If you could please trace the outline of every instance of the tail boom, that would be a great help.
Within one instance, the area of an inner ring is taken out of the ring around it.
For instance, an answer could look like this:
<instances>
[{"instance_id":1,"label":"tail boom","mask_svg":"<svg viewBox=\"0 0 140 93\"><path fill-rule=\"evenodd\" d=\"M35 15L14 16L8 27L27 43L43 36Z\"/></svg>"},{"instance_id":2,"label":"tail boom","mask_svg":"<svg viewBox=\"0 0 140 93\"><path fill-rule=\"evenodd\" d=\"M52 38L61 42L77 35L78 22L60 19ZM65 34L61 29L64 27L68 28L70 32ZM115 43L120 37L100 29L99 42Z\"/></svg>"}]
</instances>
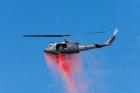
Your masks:
<instances>
[{"instance_id":1,"label":"tail boom","mask_svg":"<svg viewBox=\"0 0 140 93\"><path fill-rule=\"evenodd\" d=\"M116 37L116 35L118 31L118 29L114 29L116 30L114 31L112 37L109 38L105 43L101 44L97 44L85 45L86 46L79 45L79 51L89 50L92 49L97 48L101 48L106 46L110 46L112 44Z\"/></svg>"}]
</instances>

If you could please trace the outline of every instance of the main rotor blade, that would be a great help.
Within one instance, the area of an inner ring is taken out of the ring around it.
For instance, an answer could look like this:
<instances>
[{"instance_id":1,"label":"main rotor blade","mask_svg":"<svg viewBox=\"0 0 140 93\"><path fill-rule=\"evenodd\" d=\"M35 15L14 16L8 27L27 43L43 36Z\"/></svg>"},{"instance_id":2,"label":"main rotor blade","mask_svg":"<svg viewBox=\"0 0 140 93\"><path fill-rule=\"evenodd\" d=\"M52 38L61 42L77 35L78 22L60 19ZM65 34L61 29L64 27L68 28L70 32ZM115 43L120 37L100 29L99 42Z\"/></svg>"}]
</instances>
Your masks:
<instances>
[{"instance_id":1,"label":"main rotor blade","mask_svg":"<svg viewBox=\"0 0 140 93\"><path fill-rule=\"evenodd\" d=\"M101 31L99 32L93 32L87 33L73 34L65 34L51 35L23 35L23 37L64 37L75 36L88 35L95 34L99 34L106 33L106 31Z\"/></svg>"},{"instance_id":2,"label":"main rotor blade","mask_svg":"<svg viewBox=\"0 0 140 93\"><path fill-rule=\"evenodd\" d=\"M23 37L67 37L72 35L68 35L66 34L64 35L23 35Z\"/></svg>"},{"instance_id":3,"label":"main rotor blade","mask_svg":"<svg viewBox=\"0 0 140 93\"><path fill-rule=\"evenodd\" d=\"M93 32L85 33L75 34L70 35L72 36L78 36L85 35L98 34L106 33L106 31L100 31L98 32Z\"/></svg>"}]
</instances>

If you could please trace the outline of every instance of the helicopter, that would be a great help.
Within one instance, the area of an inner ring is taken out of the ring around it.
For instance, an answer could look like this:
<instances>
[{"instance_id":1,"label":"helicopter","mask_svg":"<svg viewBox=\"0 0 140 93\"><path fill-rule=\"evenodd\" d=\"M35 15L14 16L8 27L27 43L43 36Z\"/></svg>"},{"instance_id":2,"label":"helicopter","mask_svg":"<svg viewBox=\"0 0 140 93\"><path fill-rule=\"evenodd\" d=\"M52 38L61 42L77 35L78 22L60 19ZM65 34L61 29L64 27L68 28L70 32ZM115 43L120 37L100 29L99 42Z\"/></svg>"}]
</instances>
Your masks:
<instances>
[{"instance_id":1,"label":"helicopter","mask_svg":"<svg viewBox=\"0 0 140 93\"><path fill-rule=\"evenodd\" d=\"M61 53L66 54L70 54L81 53L79 52L89 50L97 48L102 48L106 46L110 46L112 44L116 37L116 35L118 31L118 29L116 28L113 33L111 37L104 43L99 43L84 45L80 45L79 42L75 41L70 41L66 40L66 37L81 35L93 34L100 33L105 33L105 31L99 32L84 33L80 34L65 34L49 35L23 35L23 37L63 37L64 39L64 41L59 43L57 42L53 42L49 43L48 48L47 48L43 51L46 53L57 54Z\"/></svg>"}]
</instances>

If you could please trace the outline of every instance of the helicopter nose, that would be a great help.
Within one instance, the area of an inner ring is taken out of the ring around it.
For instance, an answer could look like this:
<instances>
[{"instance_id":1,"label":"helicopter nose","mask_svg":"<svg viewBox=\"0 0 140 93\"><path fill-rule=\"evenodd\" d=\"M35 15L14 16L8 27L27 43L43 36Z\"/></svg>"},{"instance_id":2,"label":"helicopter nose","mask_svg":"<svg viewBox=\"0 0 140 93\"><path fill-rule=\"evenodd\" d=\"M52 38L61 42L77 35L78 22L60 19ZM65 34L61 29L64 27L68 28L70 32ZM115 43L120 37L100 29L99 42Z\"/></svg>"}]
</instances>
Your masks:
<instances>
[{"instance_id":1,"label":"helicopter nose","mask_svg":"<svg viewBox=\"0 0 140 93\"><path fill-rule=\"evenodd\" d=\"M47 51L48 50L44 50L45 54Z\"/></svg>"}]
</instances>

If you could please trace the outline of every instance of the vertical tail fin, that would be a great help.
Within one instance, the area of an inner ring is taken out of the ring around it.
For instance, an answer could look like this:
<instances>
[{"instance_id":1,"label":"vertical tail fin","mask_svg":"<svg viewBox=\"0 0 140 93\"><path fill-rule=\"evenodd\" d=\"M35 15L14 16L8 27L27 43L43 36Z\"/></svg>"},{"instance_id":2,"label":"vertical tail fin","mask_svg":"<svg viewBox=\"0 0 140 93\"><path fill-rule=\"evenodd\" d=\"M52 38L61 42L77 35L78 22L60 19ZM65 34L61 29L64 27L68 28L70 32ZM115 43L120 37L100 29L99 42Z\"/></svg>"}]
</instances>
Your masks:
<instances>
[{"instance_id":1,"label":"vertical tail fin","mask_svg":"<svg viewBox=\"0 0 140 93\"><path fill-rule=\"evenodd\" d=\"M119 30L116 28L113 33L112 37L111 37L104 43L107 45L111 45L112 44L116 37L115 35L116 35Z\"/></svg>"}]
</instances>

